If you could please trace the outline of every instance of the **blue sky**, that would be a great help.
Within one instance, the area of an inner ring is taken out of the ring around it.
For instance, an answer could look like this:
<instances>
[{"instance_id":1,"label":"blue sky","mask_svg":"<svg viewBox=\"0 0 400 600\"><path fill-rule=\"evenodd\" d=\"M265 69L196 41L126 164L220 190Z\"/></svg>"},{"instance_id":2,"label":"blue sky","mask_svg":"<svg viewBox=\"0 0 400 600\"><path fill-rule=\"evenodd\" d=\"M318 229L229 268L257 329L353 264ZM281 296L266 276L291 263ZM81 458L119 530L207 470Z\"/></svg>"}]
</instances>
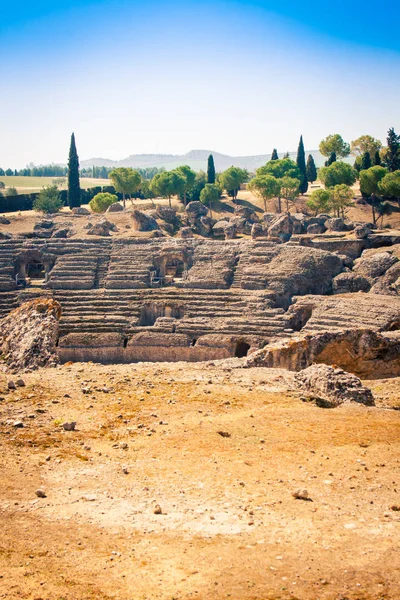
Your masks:
<instances>
[{"instance_id":1,"label":"blue sky","mask_svg":"<svg viewBox=\"0 0 400 600\"><path fill-rule=\"evenodd\" d=\"M0 0L0 38L1 124L0 167L21 167L28 163L65 162L71 130L75 131L79 154L82 159L98 156L118 159L134 153L183 153L193 148L205 148L236 155L268 153L276 146L280 152L296 149L300 133L304 136L306 148L316 148L321 138L339 131L348 142L366 132L383 140L388 127L400 128L400 39L397 33L400 11L397 3L368 6L368 2L337 0L333 3L255 0L251 2L222 0L191 2L150 0L146 2L107 0L100 2L79 2L75 0L24 2L7 2Z\"/></svg>"}]
</instances>

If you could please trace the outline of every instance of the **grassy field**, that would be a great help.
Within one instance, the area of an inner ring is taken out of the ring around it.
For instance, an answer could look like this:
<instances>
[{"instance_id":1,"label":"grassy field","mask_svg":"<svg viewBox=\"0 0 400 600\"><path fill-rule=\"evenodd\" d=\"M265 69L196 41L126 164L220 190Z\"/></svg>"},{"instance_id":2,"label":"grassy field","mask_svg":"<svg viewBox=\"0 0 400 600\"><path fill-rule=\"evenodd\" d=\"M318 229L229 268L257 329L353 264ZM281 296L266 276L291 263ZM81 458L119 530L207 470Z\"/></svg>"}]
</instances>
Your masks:
<instances>
[{"instance_id":1,"label":"grassy field","mask_svg":"<svg viewBox=\"0 0 400 600\"><path fill-rule=\"evenodd\" d=\"M40 191L45 186L51 185L61 178L53 177L5 176L0 176L0 181L3 181L6 187L15 187L19 193L31 193ZM98 186L111 185L110 179L81 178L80 180L82 188L86 189L92 187ZM67 181L65 177L65 185L58 185L59 189L67 189Z\"/></svg>"}]
</instances>

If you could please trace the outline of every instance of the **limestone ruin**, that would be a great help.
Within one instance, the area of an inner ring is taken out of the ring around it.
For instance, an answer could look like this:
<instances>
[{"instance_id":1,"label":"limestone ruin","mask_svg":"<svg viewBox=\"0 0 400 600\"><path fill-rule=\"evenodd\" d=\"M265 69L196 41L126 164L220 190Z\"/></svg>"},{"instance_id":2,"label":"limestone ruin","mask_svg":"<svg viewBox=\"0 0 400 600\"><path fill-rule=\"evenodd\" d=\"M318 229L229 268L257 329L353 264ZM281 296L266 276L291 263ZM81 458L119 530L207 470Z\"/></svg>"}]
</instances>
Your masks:
<instances>
[{"instance_id":1,"label":"limestone ruin","mask_svg":"<svg viewBox=\"0 0 400 600\"><path fill-rule=\"evenodd\" d=\"M289 351L281 349L294 337L289 359L306 367L321 356L334 365L340 343L331 353L314 340L313 348L304 360L295 355L293 344L302 345L307 337L322 333L342 332L341 344L348 344L343 356L363 356L362 366L355 366L355 360L336 360L340 366L362 374L368 372L366 363L383 363L390 356L390 367L381 372L399 372L396 333L400 328L399 267L400 248L398 235L366 229L361 238L356 232L336 233L336 228L354 230L354 224L330 223L326 216L306 220L298 215L265 215L256 236L221 240L193 235L208 217L189 205L188 219L181 221L182 232L189 229L191 235L152 237L119 237L94 235L84 238L43 237L37 232L51 229L44 222L32 237L10 236L0 240L0 319L24 302L40 297L58 301L62 311L56 343L59 361L95 361L105 363L145 361L197 361L252 356L249 361L276 364L274 348L279 348L281 366ZM346 332L361 328L375 334L375 350L354 352L354 335ZM257 215L235 214L229 223L242 219L249 230L255 229ZM177 217L166 209L161 216L172 224ZM313 224L328 233L310 234ZM133 215L136 223L145 222L136 210Z\"/></svg>"}]
</instances>

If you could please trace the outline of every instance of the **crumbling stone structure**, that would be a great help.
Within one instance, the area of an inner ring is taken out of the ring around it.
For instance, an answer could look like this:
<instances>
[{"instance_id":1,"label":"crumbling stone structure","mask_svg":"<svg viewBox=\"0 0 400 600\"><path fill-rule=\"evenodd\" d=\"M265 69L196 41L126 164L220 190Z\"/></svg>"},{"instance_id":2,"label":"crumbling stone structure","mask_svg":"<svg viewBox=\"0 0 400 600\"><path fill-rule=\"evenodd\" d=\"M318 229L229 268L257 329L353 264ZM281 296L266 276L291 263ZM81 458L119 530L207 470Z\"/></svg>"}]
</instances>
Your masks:
<instances>
[{"instance_id":1,"label":"crumbling stone structure","mask_svg":"<svg viewBox=\"0 0 400 600\"><path fill-rule=\"evenodd\" d=\"M292 233L290 240L254 239L213 240L190 237L135 238L91 237L82 239L42 238L25 239L16 237L0 240L0 319L22 303L38 296L53 299L60 304L62 312L58 330L57 351L60 360L115 362L186 360L191 361L244 356L303 330L308 332L347 328L351 325L393 331L400 328L400 302L392 298L397 292L397 253L380 249L381 241L375 243L378 250L364 250L369 240L316 237ZM353 275L365 284L367 293L346 293L346 275ZM194 211L194 220L204 217ZM175 217L165 213L165 219Z\"/></svg>"}]
</instances>

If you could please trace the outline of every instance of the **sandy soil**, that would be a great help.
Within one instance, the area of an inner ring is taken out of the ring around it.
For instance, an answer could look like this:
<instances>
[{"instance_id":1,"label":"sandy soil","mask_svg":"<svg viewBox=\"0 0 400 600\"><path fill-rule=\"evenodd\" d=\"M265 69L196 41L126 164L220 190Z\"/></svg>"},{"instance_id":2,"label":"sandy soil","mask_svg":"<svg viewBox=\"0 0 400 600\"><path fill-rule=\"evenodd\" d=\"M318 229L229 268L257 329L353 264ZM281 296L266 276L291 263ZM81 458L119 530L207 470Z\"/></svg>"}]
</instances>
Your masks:
<instances>
[{"instance_id":1,"label":"sandy soil","mask_svg":"<svg viewBox=\"0 0 400 600\"><path fill-rule=\"evenodd\" d=\"M261 369L232 369L212 364L147 364L104 366L89 364L72 364L23 375L26 385L8 393L6 383L10 377L0 373L0 512L0 599L60 600L213 599L383 600L400 598L399 507L400 411L388 409L399 405L400 379L369 382L376 396L378 408L348 405L327 411L302 400L291 388L291 375L284 371ZM294 499L292 491L307 488L310 501ZM76 431L66 431L59 425L66 421L76 421ZM46 498L36 497L38 488L45 490ZM163 514L155 514L156 505L160 506Z\"/></svg>"}]
</instances>

